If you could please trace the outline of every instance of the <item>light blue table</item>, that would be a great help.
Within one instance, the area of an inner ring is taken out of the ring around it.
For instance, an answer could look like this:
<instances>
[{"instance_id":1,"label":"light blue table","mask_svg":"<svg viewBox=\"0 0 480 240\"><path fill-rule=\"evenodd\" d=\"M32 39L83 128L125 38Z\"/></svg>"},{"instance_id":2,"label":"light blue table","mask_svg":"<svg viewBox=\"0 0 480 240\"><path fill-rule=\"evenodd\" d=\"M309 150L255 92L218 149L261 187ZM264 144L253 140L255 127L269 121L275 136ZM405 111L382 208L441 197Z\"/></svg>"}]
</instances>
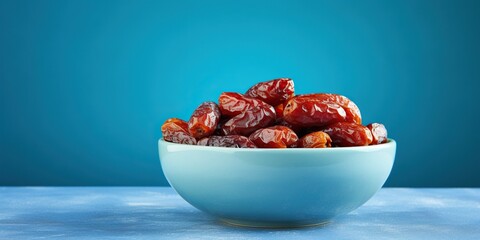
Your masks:
<instances>
[{"instance_id":1,"label":"light blue table","mask_svg":"<svg viewBox=\"0 0 480 240\"><path fill-rule=\"evenodd\" d=\"M296 229L260 229L231 227L222 224L192 207L178 196L171 188L163 187L0 187L0 239L187 239L364 239L480 239L480 189L413 189L397 188L383 189L364 205L352 213L335 219L331 224L319 227Z\"/></svg>"}]
</instances>

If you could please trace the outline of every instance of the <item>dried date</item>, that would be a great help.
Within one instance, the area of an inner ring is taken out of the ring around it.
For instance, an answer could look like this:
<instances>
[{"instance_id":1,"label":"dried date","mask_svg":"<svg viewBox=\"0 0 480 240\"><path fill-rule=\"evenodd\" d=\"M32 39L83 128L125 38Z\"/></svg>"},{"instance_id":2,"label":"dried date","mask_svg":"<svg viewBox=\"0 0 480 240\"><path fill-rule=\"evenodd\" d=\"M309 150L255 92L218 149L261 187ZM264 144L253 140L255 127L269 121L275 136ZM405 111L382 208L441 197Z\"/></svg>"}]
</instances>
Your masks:
<instances>
[{"instance_id":1,"label":"dried date","mask_svg":"<svg viewBox=\"0 0 480 240\"><path fill-rule=\"evenodd\" d=\"M209 136L213 134L219 122L221 115L219 108L216 103L212 102L204 102L194 111L188 123L188 129L191 135L197 139L201 139L201 138Z\"/></svg>"},{"instance_id":2,"label":"dried date","mask_svg":"<svg viewBox=\"0 0 480 240\"><path fill-rule=\"evenodd\" d=\"M183 144L189 144L193 145L196 144L196 139L192 136L190 134L188 130L188 123L180 119L176 118L171 118L166 120L164 124L162 125L161 129L164 140L171 142Z\"/></svg>"},{"instance_id":3,"label":"dried date","mask_svg":"<svg viewBox=\"0 0 480 240\"><path fill-rule=\"evenodd\" d=\"M258 129L269 126L274 122L276 118L274 108L268 105L270 107L261 106L250 109L232 118L223 125L222 128L224 135L240 135L247 136Z\"/></svg>"},{"instance_id":4,"label":"dried date","mask_svg":"<svg viewBox=\"0 0 480 240\"><path fill-rule=\"evenodd\" d=\"M331 103L319 101L316 101L315 98L297 98L295 97L287 101L283 113L283 118L288 122L293 125L301 127L307 127L324 126L336 122L345 121L346 116L346 112L339 104L335 103Z\"/></svg>"},{"instance_id":5,"label":"dried date","mask_svg":"<svg viewBox=\"0 0 480 240\"><path fill-rule=\"evenodd\" d=\"M328 102L333 102L338 104L343 107L346 113L346 119L344 119L348 122L353 122L358 124L362 124L361 114L359 109L357 105L352 101L346 97L342 95L336 94L325 94L322 93L318 94L313 94L307 95L305 96L310 96L314 95L317 99Z\"/></svg>"},{"instance_id":6,"label":"dried date","mask_svg":"<svg viewBox=\"0 0 480 240\"><path fill-rule=\"evenodd\" d=\"M324 132L320 131L316 131L308 134L304 136L300 139L298 143L298 147L303 148L324 148L331 147L332 140L328 134Z\"/></svg>"},{"instance_id":7,"label":"dried date","mask_svg":"<svg viewBox=\"0 0 480 240\"><path fill-rule=\"evenodd\" d=\"M164 123L165 124L170 123L174 123L179 127L186 131L188 131L188 123L185 121L181 119L177 118L171 118L167 119Z\"/></svg>"},{"instance_id":8,"label":"dried date","mask_svg":"<svg viewBox=\"0 0 480 240\"><path fill-rule=\"evenodd\" d=\"M322 131L326 133L331 137L332 141L332 145L339 147L360 146L365 146L370 144L373 139L371 131L366 127L355 123L345 122L339 122L328 125Z\"/></svg>"},{"instance_id":9,"label":"dried date","mask_svg":"<svg viewBox=\"0 0 480 240\"><path fill-rule=\"evenodd\" d=\"M294 131L288 127L276 125L278 126L274 126L260 129L252 133L249 138L257 147L262 148L285 148L290 147L296 143L298 139L298 137Z\"/></svg>"},{"instance_id":10,"label":"dried date","mask_svg":"<svg viewBox=\"0 0 480 240\"><path fill-rule=\"evenodd\" d=\"M370 131L371 131L373 139L371 143L371 145L386 143L388 139L387 136L387 131L384 125L379 123L372 123L366 126Z\"/></svg>"},{"instance_id":11,"label":"dried date","mask_svg":"<svg viewBox=\"0 0 480 240\"><path fill-rule=\"evenodd\" d=\"M355 103L354 103L344 96L336 94L308 94L306 95L302 95L296 96L286 102L283 113L285 120L291 123L302 127L323 126L337 122L353 122L361 125L361 115L359 110Z\"/></svg>"},{"instance_id":12,"label":"dried date","mask_svg":"<svg viewBox=\"0 0 480 240\"><path fill-rule=\"evenodd\" d=\"M223 116L233 117L253 108L258 107L272 107L261 100L255 99L256 98L247 97L241 94L232 92L225 92L220 95L219 100L219 107L221 112Z\"/></svg>"},{"instance_id":13,"label":"dried date","mask_svg":"<svg viewBox=\"0 0 480 240\"><path fill-rule=\"evenodd\" d=\"M253 86L247 90L245 94L246 96L259 99L269 104L274 106L279 104L290 98L294 96L294 83L292 79L288 78L279 78L268 81L258 83Z\"/></svg>"}]
</instances>

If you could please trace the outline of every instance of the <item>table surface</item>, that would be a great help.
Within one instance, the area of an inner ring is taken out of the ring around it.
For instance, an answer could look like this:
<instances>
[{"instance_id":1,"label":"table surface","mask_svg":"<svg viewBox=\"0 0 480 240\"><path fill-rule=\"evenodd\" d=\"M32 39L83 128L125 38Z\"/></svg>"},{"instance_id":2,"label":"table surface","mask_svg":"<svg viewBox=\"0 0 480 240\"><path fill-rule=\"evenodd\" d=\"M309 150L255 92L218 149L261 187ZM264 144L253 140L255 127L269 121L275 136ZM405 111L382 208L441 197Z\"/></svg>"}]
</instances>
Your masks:
<instances>
[{"instance_id":1,"label":"table surface","mask_svg":"<svg viewBox=\"0 0 480 240\"><path fill-rule=\"evenodd\" d=\"M336 218L326 226L292 229L266 229L242 228L225 225L189 205L170 188L166 187L0 187L0 239L207 239L211 240L218 239L423 239L480 239L480 189L452 188L429 189L389 188L382 189L367 203L349 214Z\"/></svg>"}]
</instances>

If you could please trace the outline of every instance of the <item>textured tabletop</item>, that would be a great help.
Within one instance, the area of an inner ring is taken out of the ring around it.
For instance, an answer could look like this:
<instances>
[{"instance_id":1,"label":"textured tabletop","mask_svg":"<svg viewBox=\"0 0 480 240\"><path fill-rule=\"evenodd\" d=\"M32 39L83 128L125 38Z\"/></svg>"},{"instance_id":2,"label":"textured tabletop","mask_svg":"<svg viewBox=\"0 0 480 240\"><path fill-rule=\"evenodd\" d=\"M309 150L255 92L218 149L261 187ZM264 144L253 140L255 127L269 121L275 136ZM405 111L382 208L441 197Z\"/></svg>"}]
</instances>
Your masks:
<instances>
[{"instance_id":1,"label":"textured tabletop","mask_svg":"<svg viewBox=\"0 0 480 240\"><path fill-rule=\"evenodd\" d=\"M337 218L326 226L295 229L261 229L233 227L221 224L214 219L192 207L178 196L171 188L165 187L0 187L0 239L480 239L480 189L422 189L392 188L382 189L366 204L350 214Z\"/></svg>"}]
</instances>

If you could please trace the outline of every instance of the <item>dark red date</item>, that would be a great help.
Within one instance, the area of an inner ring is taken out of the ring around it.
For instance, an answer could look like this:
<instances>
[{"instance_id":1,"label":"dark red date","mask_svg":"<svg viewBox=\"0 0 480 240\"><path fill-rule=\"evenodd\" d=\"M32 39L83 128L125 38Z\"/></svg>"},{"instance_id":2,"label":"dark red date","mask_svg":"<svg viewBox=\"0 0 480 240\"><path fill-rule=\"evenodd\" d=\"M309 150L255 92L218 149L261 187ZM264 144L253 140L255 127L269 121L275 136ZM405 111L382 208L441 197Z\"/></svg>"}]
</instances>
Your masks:
<instances>
[{"instance_id":1,"label":"dark red date","mask_svg":"<svg viewBox=\"0 0 480 240\"><path fill-rule=\"evenodd\" d=\"M274 108L268 105L270 107L261 106L250 109L232 118L223 125L222 128L224 135L240 135L247 136L258 129L268 126L275 122L276 118Z\"/></svg>"},{"instance_id":2,"label":"dark red date","mask_svg":"<svg viewBox=\"0 0 480 240\"><path fill-rule=\"evenodd\" d=\"M219 107L221 112L223 116L233 117L253 108L258 107L272 107L264 102L255 98L247 97L241 94L232 92L225 92L220 95L219 100Z\"/></svg>"},{"instance_id":3,"label":"dark red date","mask_svg":"<svg viewBox=\"0 0 480 240\"><path fill-rule=\"evenodd\" d=\"M337 122L352 122L361 124L361 116L358 107L351 101L347 98L343 96L335 94L309 94L303 95L296 96L286 102L283 113L285 120L289 123L303 127L322 126Z\"/></svg>"},{"instance_id":4,"label":"dark red date","mask_svg":"<svg viewBox=\"0 0 480 240\"><path fill-rule=\"evenodd\" d=\"M322 131L326 133L331 137L333 145L339 147L360 146L364 146L368 145L372 142L373 138L370 130L366 127L355 123L345 122L339 122L328 125Z\"/></svg>"},{"instance_id":5,"label":"dark red date","mask_svg":"<svg viewBox=\"0 0 480 240\"><path fill-rule=\"evenodd\" d=\"M319 99L323 99L323 101L330 102L338 103L345 110L346 114L346 121L355 123L360 124L362 123L362 120L360 111L357 105L352 101L346 97L338 94L315 94L315 96Z\"/></svg>"},{"instance_id":6,"label":"dark red date","mask_svg":"<svg viewBox=\"0 0 480 240\"><path fill-rule=\"evenodd\" d=\"M196 139L192 136L190 134L188 130L188 123L180 119L176 118L171 118L166 120L164 124L162 125L161 129L164 140L171 142L183 144L189 144L193 145L196 144Z\"/></svg>"},{"instance_id":7,"label":"dark red date","mask_svg":"<svg viewBox=\"0 0 480 240\"><path fill-rule=\"evenodd\" d=\"M209 138L205 138L201 140L200 139L201 145L205 144L205 146L225 147L238 148L256 148L256 145L247 138L248 137L237 135L230 135L226 136L210 136Z\"/></svg>"},{"instance_id":8,"label":"dark red date","mask_svg":"<svg viewBox=\"0 0 480 240\"><path fill-rule=\"evenodd\" d=\"M384 125L379 123L372 123L366 126L370 131L371 131L373 139L371 143L371 145L386 143L388 139L387 136L387 131Z\"/></svg>"},{"instance_id":9,"label":"dark red date","mask_svg":"<svg viewBox=\"0 0 480 240\"><path fill-rule=\"evenodd\" d=\"M320 131L316 131L318 132L313 132L306 135L301 138L298 143L298 147L303 148L326 148L331 147L331 145L332 141L330 137L327 133Z\"/></svg>"},{"instance_id":10,"label":"dark red date","mask_svg":"<svg viewBox=\"0 0 480 240\"><path fill-rule=\"evenodd\" d=\"M346 116L346 112L339 104L335 103L330 103L326 102L318 101L314 98L299 98L295 97L286 102L286 104L283 113L285 120L291 124L301 127L307 127L324 126L336 122L345 121Z\"/></svg>"},{"instance_id":11,"label":"dark red date","mask_svg":"<svg viewBox=\"0 0 480 240\"><path fill-rule=\"evenodd\" d=\"M252 133L249 138L257 147L262 148L285 148L290 147L296 143L298 139L298 137L294 131L288 127L276 125L278 126L274 126L260 129Z\"/></svg>"},{"instance_id":12,"label":"dark red date","mask_svg":"<svg viewBox=\"0 0 480 240\"><path fill-rule=\"evenodd\" d=\"M188 123L188 129L191 135L197 139L201 139L201 138L209 136L213 134L219 122L221 115L219 108L216 103L212 102L204 102L193 112Z\"/></svg>"},{"instance_id":13,"label":"dark red date","mask_svg":"<svg viewBox=\"0 0 480 240\"><path fill-rule=\"evenodd\" d=\"M245 95L249 97L256 98L261 100L269 104L274 106L279 104L290 98L294 96L294 83L292 79L288 78L280 78L274 79L269 81L257 83L257 84L248 89Z\"/></svg>"}]
</instances>

